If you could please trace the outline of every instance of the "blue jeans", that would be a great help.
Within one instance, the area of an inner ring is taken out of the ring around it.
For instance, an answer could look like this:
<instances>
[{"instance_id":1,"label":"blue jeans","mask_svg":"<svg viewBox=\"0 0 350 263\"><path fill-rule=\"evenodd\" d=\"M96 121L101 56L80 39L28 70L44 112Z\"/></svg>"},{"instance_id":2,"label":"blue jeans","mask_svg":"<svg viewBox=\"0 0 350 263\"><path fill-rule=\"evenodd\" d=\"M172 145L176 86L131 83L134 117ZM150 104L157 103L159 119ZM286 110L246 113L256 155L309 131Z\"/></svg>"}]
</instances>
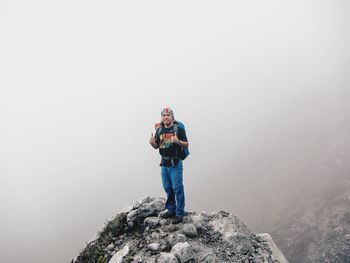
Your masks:
<instances>
[{"instance_id":1,"label":"blue jeans","mask_svg":"<svg viewBox=\"0 0 350 263\"><path fill-rule=\"evenodd\" d=\"M167 200L165 205L167 210L169 214L175 214L178 216L183 216L184 214L185 200L184 193L183 178L182 174L183 170L182 160L179 160L178 164L175 167L171 166L172 167L161 166L161 170L162 184L165 191L167 195Z\"/></svg>"}]
</instances>

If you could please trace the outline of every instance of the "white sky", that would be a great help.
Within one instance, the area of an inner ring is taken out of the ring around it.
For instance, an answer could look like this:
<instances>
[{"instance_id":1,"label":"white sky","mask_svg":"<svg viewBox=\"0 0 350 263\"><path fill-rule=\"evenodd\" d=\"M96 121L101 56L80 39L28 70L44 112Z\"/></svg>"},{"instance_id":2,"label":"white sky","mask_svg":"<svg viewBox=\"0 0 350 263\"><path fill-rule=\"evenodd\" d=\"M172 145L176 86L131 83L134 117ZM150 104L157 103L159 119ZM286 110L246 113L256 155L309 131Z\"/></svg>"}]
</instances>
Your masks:
<instances>
[{"instance_id":1,"label":"white sky","mask_svg":"<svg viewBox=\"0 0 350 263\"><path fill-rule=\"evenodd\" d=\"M227 210L253 224L256 216L250 207L260 207L261 194L278 189L275 179L282 176L282 182L291 182L295 173L305 176L305 167L317 158L317 154L329 140L343 140L348 148L349 114L349 74L350 58L349 1L283 1L215 2L203 1L69 1L0 1L0 195L0 262L66 262L73 258L104 222L124 206L145 195L163 196L158 166L159 156L147 143L163 107L170 106L178 119L185 123L190 144L190 156L184 165L187 210ZM270 198L282 198L284 194L278 192Z\"/></svg>"}]
</instances>

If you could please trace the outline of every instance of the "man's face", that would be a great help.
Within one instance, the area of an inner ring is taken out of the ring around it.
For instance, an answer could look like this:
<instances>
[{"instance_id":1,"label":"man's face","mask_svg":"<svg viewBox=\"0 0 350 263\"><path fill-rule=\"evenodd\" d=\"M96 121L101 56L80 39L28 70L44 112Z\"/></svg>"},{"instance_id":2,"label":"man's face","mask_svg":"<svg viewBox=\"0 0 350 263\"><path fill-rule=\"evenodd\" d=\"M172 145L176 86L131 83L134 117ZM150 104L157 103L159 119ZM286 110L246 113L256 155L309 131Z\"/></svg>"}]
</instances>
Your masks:
<instances>
[{"instance_id":1,"label":"man's face","mask_svg":"<svg viewBox=\"0 0 350 263\"><path fill-rule=\"evenodd\" d=\"M162 116L162 121L164 124L165 125L169 125L173 122L172 115L169 113L163 113Z\"/></svg>"}]
</instances>

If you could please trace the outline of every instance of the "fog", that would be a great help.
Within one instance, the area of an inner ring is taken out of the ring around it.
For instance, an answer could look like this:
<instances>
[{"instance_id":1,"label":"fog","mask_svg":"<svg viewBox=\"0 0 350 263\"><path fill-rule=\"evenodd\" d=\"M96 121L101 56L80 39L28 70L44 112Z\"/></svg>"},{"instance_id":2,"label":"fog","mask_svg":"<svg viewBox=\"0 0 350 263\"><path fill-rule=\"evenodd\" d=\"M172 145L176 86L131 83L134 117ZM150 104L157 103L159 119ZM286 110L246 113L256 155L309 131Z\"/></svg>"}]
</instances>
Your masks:
<instances>
[{"instance_id":1,"label":"fog","mask_svg":"<svg viewBox=\"0 0 350 263\"><path fill-rule=\"evenodd\" d=\"M148 143L155 122L159 121L161 108L172 107L176 119L185 123L190 146L190 156L184 161L184 183L187 211L214 211L223 210L234 213L255 231L264 231L264 225L276 221L280 212L302 191L311 191L321 184L349 176L350 130L350 50L349 1L231 2L186 1L181 2L135 1L124 3L113 1L5 1L0 1L0 155L0 262L69 262L101 227L110 218L127 205L146 195L165 196L161 185L159 155Z\"/></svg>"}]
</instances>

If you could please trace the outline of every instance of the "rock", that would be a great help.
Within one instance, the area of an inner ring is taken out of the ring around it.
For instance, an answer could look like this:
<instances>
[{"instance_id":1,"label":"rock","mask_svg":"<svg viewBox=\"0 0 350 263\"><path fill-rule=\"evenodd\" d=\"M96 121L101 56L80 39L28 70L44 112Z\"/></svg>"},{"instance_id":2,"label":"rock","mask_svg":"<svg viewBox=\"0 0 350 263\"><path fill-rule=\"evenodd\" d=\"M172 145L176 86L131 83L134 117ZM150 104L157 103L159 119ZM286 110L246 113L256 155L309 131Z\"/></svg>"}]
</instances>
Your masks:
<instances>
[{"instance_id":1,"label":"rock","mask_svg":"<svg viewBox=\"0 0 350 263\"><path fill-rule=\"evenodd\" d=\"M108 245L105 249L105 251L108 251L113 250L114 246L114 244L112 243Z\"/></svg>"},{"instance_id":2,"label":"rock","mask_svg":"<svg viewBox=\"0 0 350 263\"><path fill-rule=\"evenodd\" d=\"M153 243L149 245L148 244L147 250L154 251L158 251L160 247L160 244L158 243Z\"/></svg>"},{"instance_id":3,"label":"rock","mask_svg":"<svg viewBox=\"0 0 350 263\"><path fill-rule=\"evenodd\" d=\"M167 221L166 219L161 219L159 222L160 225L162 226L166 225Z\"/></svg>"},{"instance_id":4,"label":"rock","mask_svg":"<svg viewBox=\"0 0 350 263\"><path fill-rule=\"evenodd\" d=\"M152 207L148 204L141 206L138 210L139 214L138 215L141 220L147 217L154 215L154 209L152 209Z\"/></svg>"},{"instance_id":5,"label":"rock","mask_svg":"<svg viewBox=\"0 0 350 263\"><path fill-rule=\"evenodd\" d=\"M238 234L232 234L224 236L226 237L223 239L229 244L233 251L245 254L246 253L251 252L249 253L253 253L254 249L250 241L250 238L244 235Z\"/></svg>"},{"instance_id":6,"label":"rock","mask_svg":"<svg viewBox=\"0 0 350 263\"><path fill-rule=\"evenodd\" d=\"M168 225L164 227L164 230L168 232L174 232L178 230L178 227L176 225L170 224L172 225Z\"/></svg>"},{"instance_id":7,"label":"rock","mask_svg":"<svg viewBox=\"0 0 350 263\"><path fill-rule=\"evenodd\" d=\"M165 242L161 244L160 249L162 251L167 252L171 250L171 245L169 243Z\"/></svg>"},{"instance_id":8,"label":"rock","mask_svg":"<svg viewBox=\"0 0 350 263\"><path fill-rule=\"evenodd\" d=\"M135 263L142 263L143 261L141 256L135 256L132 262Z\"/></svg>"},{"instance_id":9,"label":"rock","mask_svg":"<svg viewBox=\"0 0 350 263\"><path fill-rule=\"evenodd\" d=\"M164 209L165 203L165 199L163 198L158 198L156 199L151 202L150 201L150 205L155 211L155 212L159 213L160 212Z\"/></svg>"},{"instance_id":10,"label":"rock","mask_svg":"<svg viewBox=\"0 0 350 263\"><path fill-rule=\"evenodd\" d=\"M154 239L159 239L160 238L160 234L156 232L152 232L151 234L151 238Z\"/></svg>"},{"instance_id":11,"label":"rock","mask_svg":"<svg viewBox=\"0 0 350 263\"><path fill-rule=\"evenodd\" d=\"M183 243L178 243L174 246L173 246L171 250L171 254L172 254L177 258L180 263L186 262L190 260L195 258L195 255L193 250L187 241Z\"/></svg>"},{"instance_id":12,"label":"rock","mask_svg":"<svg viewBox=\"0 0 350 263\"><path fill-rule=\"evenodd\" d=\"M173 254L169 253L161 253L160 255L156 257L155 262L158 263L178 263L178 260L177 259Z\"/></svg>"},{"instance_id":13,"label":"rock","mask_svg":"<svg viewBox=\"0 0 350 263\"><path fill-rule=\"evenodd\" d=\"M158 216L161 218L166 214L167 214L168 210L166 209L162 211L161 211Z\"/></svg>"},{"instance_id":14,"label":"rock","mask_svg":"<svg viewBox=\"0 0 350 263\"><path fill-rule=\"evenodd\" d=\"M206 216L205 212L201 212L200 214L196 214L192 216L192 223L196 228L197 231L207 231L206 226L205 228L203 224L204 222L204 217Z\"/></svg>"},{"instance_id":15,"label":"rock","mask_svg":"<svg viewBox=\"0 0 350 263\"><path fill-rule=\"evenodd\" d=\"M247 227L247 226L242 223L238 218L232 215L225 213L220 212L216 213L210 215L214 218L209 224L215 232L219 232L222 236L223 240L236 252L242 252L244 253L248 251L252 253L254 249L250 241L250 237L251 233Z\"/></svg>"},{"instance_id":16,"label":"rock","mask_svg":"<svg viewBox=\"0 0 350 263\"><path fill-rule=\"evenodd\" d=\"M163 238L167 237L169 235L166 233L162 232L161 234L160 232L160 237Z\"/></svg>"},{"instance_id":17,"label":"rock","mask_svg":"<svg viewBox=\"0 0 350 263\"><path fill-rule=\"evenodd\" d=\"M202 213L198 213L200 214L194 214L191 218L192 223L196 226L198 224L202 225L204 221L204 214Z\"/></svg>"},{"instance_id":18,"label":"rock","mask_svg":"<svg viewBox=\"0 0 350 263\"><path fill-rule=\"evenodd\" d=\"M126 244L123 249L122 249L115 254L110 260L108 263L123 263L123 262L125 258L129 253L130 249L128 244Z\"/></svg>"},{"instance_id":19,"label":"rock","mask_svg":"<svg viewBox=\"0 0 350 263\"><path fill-rule=\"evenodd\" d=\"M127 215L127 222L134 222L136 220L138 212L138 210L134 210L130 211Z\"/></svg>"},{"instance_id":20,"label":"rock","mask_svg":"<svg viewBox=\"0 0 350 263\"><path fill-rule=\"evenodd\" d=\"M171 220L161 219L160 215L164 208L165 198L153 198L147 197L140 200L131 210L131 207L125 209L128 213L124 212L118 214L108 222L104 228L98 233L97 237L92 243L88 243L77 258L73 259L73 263L97 262L99 258L110 259L110 263L129 263L182 262L238 262L277 263L277 258L283 262L276 251L275 245L268 235L255 235L237 218L233 215L222 211L210 214L191 212L186 214L184 223L179 225L170 224Z\"/></svg>"},{"instance_id":21,"label":"rock","mask_svg":"<svg viewBox=\"0 0 350 263\"><path fill-rule=\"evenodd\" d=\"M155 228L159 223L160 219L157 217L149 217L145 219L144 222L144 224L147 228L147 226L151 228Z\"/></svg>"},{"instance_id":22,"label":"rock","mask_svg":"<svg viewBox=\"0 0 350 263\"><path fill-rule=\"evenodd\" d=\"M141 198L135 203L134 207L137 208L138 208L142 205L146 203L150 203L153 199L149 196L144 196L146 197Z\"/></svg>"},{"instance_id":23,"label":"rock","mask_svg":"<svg viewBox=\"0 0 350 263\"><path fill-rule=\"evenodd\" d=\"M181 242L185 242L186 240L186 236L181 234L173 234L169 236L168 236L166 240L167 240L167 241L170 245L172 247L176 244Z\"/></svg>"},{"instance_id":24,"label":"rock","mask_svg":"<svg viewBox=\"0 0 350 263\"><path fill-rule=\"evenodd\" d=\"M192 224L184 224L182 232L184 232L182 233L188 237L196 237L198 235L197 232L197 231L194 225Z\"/></svg>"},{"instance_id":25,"label":"rock","mask_svg":"<svg viewBox=\"0 0 350 263\"><path fill-rule=\"evenodd\" d=\"M214 263L216 262L216 258L214 254L210 253L207 254L203 256L205 257L202 257L199 261L199 262L206 263Z\"/></svg>"},{"instance_id":26,"label":"rock","mask_svg":"<svg viewBox=\"0 0 350 263\"><path fill-rule=\"evenodd\" d=\"M288 262L280 250L274 242L269 234L265 233L261 234L256 235L258 236L264 240L267 244L272 253L272 256L281 263L286 263Z\"/></svg>"},{"instance_id":27,"label":"rock","mask_svg":"<svg viewBox=\"0 0 350 263\"><path fill-rule=\"evenodd\" d=\"M147 242L148 243L150 243L152 238L150 236L146 236L145 239Z\"/></svg>"},{"instance_id":28,"label":"rock","mask_svg":"<svg viewBox=\"0 0 350 263\"><path fill-rule=\"evenodd\" d=\"M164 198L157 198L149 203L145 203L138 208L138 217L141 219L151 216L156 215L164 209L165 202Z\"/></svg>"},{"instance_id":29,"label":"rock","mask_svg":"<svg viewBox=\"0 0 350 263\"><path fill-rule=\"evenodd\" d=\"M119 212L124 213L128 213L133 210L133 206L129 205L127 205Z\"/></svg>"}]
</instances>

